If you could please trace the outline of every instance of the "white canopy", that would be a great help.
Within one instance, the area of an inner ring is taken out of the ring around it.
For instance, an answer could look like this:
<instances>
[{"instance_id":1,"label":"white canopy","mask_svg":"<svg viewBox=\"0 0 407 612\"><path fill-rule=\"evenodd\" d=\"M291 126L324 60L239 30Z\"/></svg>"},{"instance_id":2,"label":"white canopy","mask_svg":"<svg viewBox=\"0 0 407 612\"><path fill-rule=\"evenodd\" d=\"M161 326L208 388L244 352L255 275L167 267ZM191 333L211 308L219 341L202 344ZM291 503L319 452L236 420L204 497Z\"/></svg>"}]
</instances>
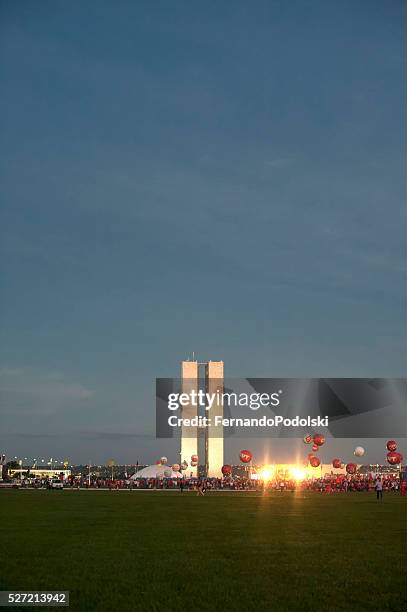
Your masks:
<instances>
[{"instance_id":1,"label":"white canopy","mask_svg":"<svg viewBox=\"0 0 407 612\"><path fill-rule=\"evenodd\" d=\"M145 478L149 479L154 478L182 478L182 473L172 471L170 465L155 464L146 467L139 471L134 474L131 479ZM169 476L165 476L164 472L170 472Z\"/></svg>"}]
</instances>

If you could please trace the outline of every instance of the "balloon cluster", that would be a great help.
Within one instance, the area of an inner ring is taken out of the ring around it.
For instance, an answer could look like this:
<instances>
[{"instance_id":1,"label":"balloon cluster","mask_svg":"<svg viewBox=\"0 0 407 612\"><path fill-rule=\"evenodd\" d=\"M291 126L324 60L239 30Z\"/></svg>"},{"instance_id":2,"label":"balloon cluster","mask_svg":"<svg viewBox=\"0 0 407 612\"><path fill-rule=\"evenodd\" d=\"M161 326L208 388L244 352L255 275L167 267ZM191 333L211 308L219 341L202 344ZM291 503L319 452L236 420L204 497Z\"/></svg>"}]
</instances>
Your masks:
<instances>
[{"instance_id":1,"label":"balloon cluster","mask_svg":"<svg viewBox=\"0 0 407 612\"><path fill-rule=\"evenodd\" d=\"M246 464L251 462L253 457L253 453L249 450L243 449L245 450L241 450L239 454L239 458L241 462ZM229 464L224 464L221 469L223 476L231 476L232 472L232 466Z\"/></svg>"},{"instance_id":2,"label":"balloon cluster","mask_svg":"<svg viewBox=\"0 0 407 612\"><path fill-rule=\"evenodd\" d=\"M314 455L325 442L325 437L321 434L315 434L313 437L311 434L307 434L303 439L304 443L309 444L313 443L312 449L312 453L309 453L307 458L310 465L315 468L320 466L321 462L319 458ZM334 458L331 463L335 469L342 469L346 467L346 472L349 474L354 474L357 470L357 464L353 463L348 463L345 467L345 465L340 458ZM365 449L358 445L354 450L354 455L361 458L365 453Z\"/></svg>"},{"instance_id":3,"label":"balloon cluster","mask_svg":"<svg viewBox=\"0 0 407 612\"><path fill-rule=\"evenodd\" d=\"M404 459L403 454L397 451L397 442L393 440L388 440L386 446L388 452L386 458L388 463L393 466L401 464ZM362 446L357 446L354 450L354 455L357 457L361 457L365 455L365 450ZM346 466L346 471L350 474L354 474L357 470L357 465L353 463L348 463ZM337 469L345 467L341 460L335 457L332 462L333 467Z\"/></svg>"},{"instance_id":4,"label":"balloon cluster","mask_svg":"<svg viewBox=\"0 0 407 612\"><path fill-rule=\"evenodd\" d=\"M388 451L387 456L387 462L392 466L401 464L404 458L402 454L403 453L398 452L397 449L397 445L396 441L392 440L389 440L386 445Z\"/></svg>"},{"instance_id":5,"label":"balloon cluster","mask_svg":"<svg viewBox=\"0 0 407 612\"><path fill-rule=\"evenodd\" d=\"M172 464L176 466L180 465L179 466L178 470L173 470L176 471L184 471L188 469L189 465L191 465L191 467L196 467L198 464L198 455L192 455L191 458L190 464L184 459L181 464ZM161 462L163 465L167 462L166 458L161 458ZM163 461L163 459L165 459L165 463Z\"/></svg>"},{"instance_id":6,"label":"balloon cluster","mask_svg":"<svg viewBox=\"0 0 407 612\"><path fill-rule=\"evenodd\" d=\"M307 458L310 465L315 468L320 466L321 462L319 458L312 453L318 452L320 447L325 443L325 437L321 434L314 434L316 435L307 434L303 439L305 444L312 444L312 452L308 454Z\"/></svg>"},{"instance_id":7,"label":"balloon cluster","mask_svg":"<svg viewBox=\"0 0 407 612\"><path fill-rule=\"evenodd\" d=\"M357 464L353 463L349 463L345 465L340 458L334 458L332 461L332 466L336 469L346 469L347 474L352 474L356 473L357 469ZM354 450L353 454L357 457L361 457L365 454L365 450L362 446L357 446Z\"/></svg>"},{"instance_id":8,"label":"balloon cluster","mask_svg":"<svg viewBox=\"0 0 407 612\"><path fill-rule=\"evenodd\" d=\"M321 434L307 434L303 439L305 444L312 444L312 452L308 453L307 458L306 465L310 465L315 468L319 467L321 464L320 458L314 455L325 442L325 437ZM403 454L397 451L397 443L393 440L389 440L386 445L387 449L387 462L391 465L399 465L404 459ZM357 463L352 463L344 464L340 458L334 458L331 465L336 469L341 469L345 468L348 474L355 474L357 471ZM171 476L171 471L176 472L188 469L188 462L184 460L181 465L177 463L172 464L171 469L164 470L164 474L167 478ZM251 463L253 455L250 450L241 450L239 456L241 463ZM223 476L229 476L232 474L232 466L228 464L224 464L221 469ZM353 454L357 457L362 457L365 453L365 449L358 445L354 450ZM191 467L197 467L199 459L197 454L195 454L191 456ZM156 461L156 464L166 465L168 461L166 457L161 457L161 459Z\"/></svg>"},{"instance_id":9,"label":"balloon cluster","mask_svg":"<svg viewBox=\"0 0 407 612\"><path fill-rule=\"evenodd\" d=\"M314 453L318 452L320 447L324 445L326 440L323 434L307 434L303 439L305 444L312 444L312 452L308 453L307 458L306 465L310 465L315 468L321 466L321 460ZM388 449L387 460L390 465L399 465L403 460L403 455L397 451L397 443L393 440L387 441L387 451ZM347 474L355 474L358 468L357 464L352 462L346 464L339 458L332 459L332 466L336 469L346 469ZM247 450L241 450L239 456L242 463L250 463L253 457L252 451ZM223 476L229 476L232 474L232 466L226 463L221 469ZM361 446L356 446L353 453L355 457L362 457L365 453L365 449ZM197 455L191 456L191 466L197 465L198 459Z\"/></svg>"},{"instance_id":10,"label":"balloon cluster","mask_svg":"<svg viewBox=\"0 0 407 612\"><path fill-rule=\"evenodd\" d=\"M189 464L185 459L181 464L175 463L165 469L163 473L165 477L170 478L173 472L178 472L188 470ZM163 456L155 462L156 465L160 465L165 466L169 463L167 457ZM198 464L198 455L192 455L191 458L191 464L190 462L191 467L196 467Z\"/></svg>"}]
</instances>

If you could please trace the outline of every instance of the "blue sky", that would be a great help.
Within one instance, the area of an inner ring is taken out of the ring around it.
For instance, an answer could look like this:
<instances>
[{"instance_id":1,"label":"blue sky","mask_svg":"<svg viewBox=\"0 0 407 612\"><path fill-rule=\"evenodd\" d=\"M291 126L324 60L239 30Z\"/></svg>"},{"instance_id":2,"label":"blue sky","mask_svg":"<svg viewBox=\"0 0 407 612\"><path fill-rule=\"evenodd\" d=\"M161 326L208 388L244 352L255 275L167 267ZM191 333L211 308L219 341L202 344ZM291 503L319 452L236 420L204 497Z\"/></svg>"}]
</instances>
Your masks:
<instances>
[{"instance_id":1,"label":"blue sky","mask_svg":"<svg viewBox=\"0 0 407 612\"><path fill-rule=\"evenodd\" d=\"M407 8L404 2L207 2L16 2L1 1L0 109L1 113L1 273L0 380L2 391L0 445L10 454L60 454L79 460L103 461L116 453L118 461L152 460L162 448L146 437L154 431L154 377L179 375L179 361L195 351L200 358L224 359L227 376L406 376L407 242L406 144L407 140Z\"/></svg>"}]
</instances>

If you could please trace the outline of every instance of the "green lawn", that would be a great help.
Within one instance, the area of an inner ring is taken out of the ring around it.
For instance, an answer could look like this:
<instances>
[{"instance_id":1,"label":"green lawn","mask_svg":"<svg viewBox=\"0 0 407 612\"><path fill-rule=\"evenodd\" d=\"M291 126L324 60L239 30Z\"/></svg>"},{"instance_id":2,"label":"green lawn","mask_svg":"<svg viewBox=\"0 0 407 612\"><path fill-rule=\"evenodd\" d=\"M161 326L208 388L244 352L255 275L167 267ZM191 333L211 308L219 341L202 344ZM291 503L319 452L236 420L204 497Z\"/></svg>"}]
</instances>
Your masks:
<instances>
[{"instance_id":1,"label":"green lawn","mask_svg":"<svg viewBox=\"0 0 407 612\"><path fill-rule=\"evenodd\" d=\"M263 496L252 493L209 493L202 499L191 493L165 492L55 491L10 491L0 491L1 516L0 529L1 558L0 589L70 590L72 610L182 610L194 612L198 610L313 610L407 610L407 499L388 494L382 503L376 501L374 495L362 493L331 495L282 493Z\"/></svg>"}]
</instances>

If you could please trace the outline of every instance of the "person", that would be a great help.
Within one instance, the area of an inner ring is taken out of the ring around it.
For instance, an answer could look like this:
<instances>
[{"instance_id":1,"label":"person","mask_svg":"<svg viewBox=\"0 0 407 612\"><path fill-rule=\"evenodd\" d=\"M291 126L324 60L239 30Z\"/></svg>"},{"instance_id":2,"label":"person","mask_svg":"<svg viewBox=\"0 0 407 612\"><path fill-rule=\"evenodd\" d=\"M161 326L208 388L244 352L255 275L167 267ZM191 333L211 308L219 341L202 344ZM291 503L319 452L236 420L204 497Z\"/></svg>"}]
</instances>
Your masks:
<instances>
[{"instance_id":1,"label":"person","mask_svg":"<svg viewBox=\"0 0 407 612\"><path fill-rule=\"evenodd\" d=\"M201 495L204 496L205 494L206 489L203 481L199 481L198 485L198 489L197 496Z\"/></svg>"},{"instance_id":2,"label":"person","mask_svg":"<svg viewBox=\"0 0 407 612\"><path fill-rule=\"evenodd\" d=\"M377 500L381 499L382 501L383 497L383 485L382 481L380 477L378 477L376 481L375 486Z\"/></svg>"},{"instance_id":3,"label":"person","mask_svg":"<svg viewBox=\"0 0 407 612\"><path fill-rule=\"evenodd\" d=\"M182 477L180 480L180 492L183 493L184 487L184 480Z\"/></svg>"}]
</instances>

